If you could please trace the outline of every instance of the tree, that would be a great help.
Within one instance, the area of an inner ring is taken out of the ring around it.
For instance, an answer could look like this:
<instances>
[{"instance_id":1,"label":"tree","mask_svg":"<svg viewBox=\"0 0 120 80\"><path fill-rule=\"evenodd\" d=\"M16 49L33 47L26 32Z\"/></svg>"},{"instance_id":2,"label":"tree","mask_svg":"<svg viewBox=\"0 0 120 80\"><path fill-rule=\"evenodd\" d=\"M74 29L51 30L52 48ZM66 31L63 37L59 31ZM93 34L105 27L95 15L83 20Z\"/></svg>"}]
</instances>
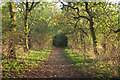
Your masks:
<instances>
[{"instance_id":1,"label":"tree","mask_svg":"<svg viewBox=\"0 0 120 80\"><path fill-rule=\"evenodd\" d=\"M35 2L37 3L33 2L31 4L29 8L29 4L28 0L26 0L26 4L24 5L26 5L26 9L24 19L24 31L25 37L24 41L25 41L24 47L24 51L28 51L29 49L29 31L28 20L28 16L31 10L39 3L41 2Z\"/></svg>"},{"instance_id":2,"label":"tree","mask_svg":"<svg viewBox=\"0 0 120 80\"><path fill-rule=\"evenodd\" d=\"M13 34L16 32L16 22L15 11L14 2L9 2L9 6L10 16L10 21L9 32L10 30L9 39L9 58L16 58L15 49L15 39Z\"/></svg>"},{"instance_id":3,"label":"tree","mask_svg":"<svg viewBox=\"0 0 120 80\"><path fill-rule=\"evenodd\" d=\"M73 17L74 19L78 19L79 22L79 18L83 18L88 20L90 24L89 30L90 28L92 38L93 40L93 44L94 52L97 56L98 55L97 48L97 42L95 33L93 25L94 25L93 19L93 15L91 13L88 8L89 4L88 6L88 2L85 2L85 6L84 4L85 8L86 13L87 11L88 17L86 16L82 16L80 15L80 11L78 7L73 7L76 5L73 6L69 5L65 5L62 1L61 4L62 2L63 6L69 7L77 11L78 12L76 12L78 17Z\"/></svg>"},{"instance_id":4,"label":"tree","mask_svg":"<svg viewBox=\"0 0 120 80\"><path fill-rule=\"evenodd\" d=\"M55 32L53 31L56 31L54 27L54 23L56 23L56 21L54 21L54 17L59 14L60 14L59 9L56 7L55 7L53 3L42 2L40 5L36 5L36 7L31 11L29 17L28 15L29 20L28 18L29 33L29 48L32 49L48 48L52 46L52 37Z\"/></svg>"}]
</instances>

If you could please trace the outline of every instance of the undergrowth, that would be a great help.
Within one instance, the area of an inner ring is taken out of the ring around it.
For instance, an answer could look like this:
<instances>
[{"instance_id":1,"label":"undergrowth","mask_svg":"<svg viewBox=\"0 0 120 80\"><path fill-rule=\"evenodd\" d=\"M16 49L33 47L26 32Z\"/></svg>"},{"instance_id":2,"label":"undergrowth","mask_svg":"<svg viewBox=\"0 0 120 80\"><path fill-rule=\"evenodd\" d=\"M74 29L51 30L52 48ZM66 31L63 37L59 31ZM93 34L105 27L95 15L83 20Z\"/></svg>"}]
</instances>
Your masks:
<instances>
[{"instance_id":1,"label":"undergrowth","mask_svg":"<svg viewBox=\"0 0 120 80\"><path fill-rule=\"evenodd\" d=\"M69 61L74 65L72 66L80 67L81 69L82 70L90 75L91 75L95 78L98 78L103 80L104 79L111 79L112 77L112 71L113 67L109 66L111 65L103 61L96 60L92 58L92 59L88 57L87 59L82 53L78 53L74 50L70 49L65 49L63 52L67 57Z\"/></svg>"},{"instance_id":2,"label":"undergrowth","mask_svg":"<svg viewBox=\"0 0 120 80\"><path fill-rule=\"evenodd\" d=\"M43 61L47 60L48 55L49 57L50 52L51 51L47 49L45 50L31 50L27 53L17 53L17 59L7 59L7 58L2 60L2 77L5 78L12 78L10 77L15 78L19 78L21 73L25 73L25 71L29 71L31 67L32 69L33 67L33 66L37 65Z\"/></svg>"}]
</instances>

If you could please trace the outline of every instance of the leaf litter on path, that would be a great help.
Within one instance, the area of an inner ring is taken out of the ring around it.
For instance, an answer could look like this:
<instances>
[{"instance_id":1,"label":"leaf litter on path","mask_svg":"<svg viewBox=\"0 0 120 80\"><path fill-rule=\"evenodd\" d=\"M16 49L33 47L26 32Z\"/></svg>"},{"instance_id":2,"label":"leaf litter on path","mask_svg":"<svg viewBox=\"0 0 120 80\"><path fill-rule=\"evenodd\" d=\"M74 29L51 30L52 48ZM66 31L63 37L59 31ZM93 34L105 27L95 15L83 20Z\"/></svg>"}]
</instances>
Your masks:
<instances>
[{"instance_id":1,"label":"leaf litter on path","mask_svg":"<svg viewBox=\"0 0 120 80\"><path fill-rule=\"evenodd\" d=\"M79 68L77 67L72 66L72 64L68 61L66 57L62 52L63 48L55 48L51 53L48 59L48 60L43 63L40 63L32 68L32 69L29 70L31 71L26 71L25 73L20 76L20 78L85 78L89 77L87 78L91 77L88 75Z\"/></svg>"}]
</instances>

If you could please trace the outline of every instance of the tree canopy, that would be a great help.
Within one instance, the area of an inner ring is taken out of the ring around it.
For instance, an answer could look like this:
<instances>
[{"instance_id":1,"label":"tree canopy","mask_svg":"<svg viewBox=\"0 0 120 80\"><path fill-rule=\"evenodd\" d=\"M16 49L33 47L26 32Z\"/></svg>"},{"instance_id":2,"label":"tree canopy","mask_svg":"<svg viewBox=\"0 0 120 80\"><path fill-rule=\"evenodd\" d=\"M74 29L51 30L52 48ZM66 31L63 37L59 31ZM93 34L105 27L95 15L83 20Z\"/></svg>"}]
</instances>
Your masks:
<instances>
[{"instance_id":1,"label":"tree canopy","mask_svg":"<svg viewBox=\"0 0 120 80\"><path fill-rule=\"evenodd\" d=\"M101 65L101 67L104 62L106 66L107 65L111 65L107 68L107 70L105 66L105 71L109 70L109 74L103 72L103 74L108 75L114 77L118 77L120 73L120 58L119 60L120 54L120 17L118 4L110 2L69 2L65 1L51 2L42 2L44 1L36 2L28 2L28 0L24 1L26 2L4 2L4 3L1 8L2 8L2 48L3 46L2 53L3 57L1 58L4 60L15 59L19 58L17 56L22 54L25 55L29 55L29 51L34 50L41 50L50 49L56 47L64 47L69 48L65 50L66 55L77 65L80 66L81 59L80 60L76 58L75 57L75 56L79 56L81 58L79 53L81 53L84 57L86 61L89 56L89 60L95 59L99 63L95 63L94 67L97 66ZM59 4L57 3L61 4L61 7L55 6ZM76 63L73 59L77 60L77 62ZM89 68L90 69L91 67L92 63ZM102 76L97 74L96 74L98 76ZM84 64L84 60L83 63L81 64Z\"/></svg>"}]
</instances>

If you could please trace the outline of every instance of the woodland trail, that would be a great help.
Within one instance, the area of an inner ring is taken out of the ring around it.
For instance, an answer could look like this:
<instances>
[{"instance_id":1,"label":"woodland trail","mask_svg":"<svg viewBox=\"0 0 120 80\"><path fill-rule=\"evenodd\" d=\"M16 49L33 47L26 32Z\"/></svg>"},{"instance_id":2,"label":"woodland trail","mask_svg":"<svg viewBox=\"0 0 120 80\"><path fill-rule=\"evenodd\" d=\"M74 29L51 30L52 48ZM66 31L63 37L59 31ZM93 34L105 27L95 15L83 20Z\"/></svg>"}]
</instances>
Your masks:
<instances>
[{"instance_id":1,"label":"woodland trail","mask_svg":"<svg viewBox=\"0 0 120 80\"><path fill-rule=\"evenodd\" d=\"M51 53L47 61L41 64L38 65L40 66L34 66L33 70L32 68L31 71L27 72L24 74L23 73L22 79L23 77L26 78L84 78L91 77L89 76L83 72L82 71L81 69L77 67L73 67L69 61L68 61L66 57L62 52L63 48L55 48Z\"/></svg>"}]
</instances>

